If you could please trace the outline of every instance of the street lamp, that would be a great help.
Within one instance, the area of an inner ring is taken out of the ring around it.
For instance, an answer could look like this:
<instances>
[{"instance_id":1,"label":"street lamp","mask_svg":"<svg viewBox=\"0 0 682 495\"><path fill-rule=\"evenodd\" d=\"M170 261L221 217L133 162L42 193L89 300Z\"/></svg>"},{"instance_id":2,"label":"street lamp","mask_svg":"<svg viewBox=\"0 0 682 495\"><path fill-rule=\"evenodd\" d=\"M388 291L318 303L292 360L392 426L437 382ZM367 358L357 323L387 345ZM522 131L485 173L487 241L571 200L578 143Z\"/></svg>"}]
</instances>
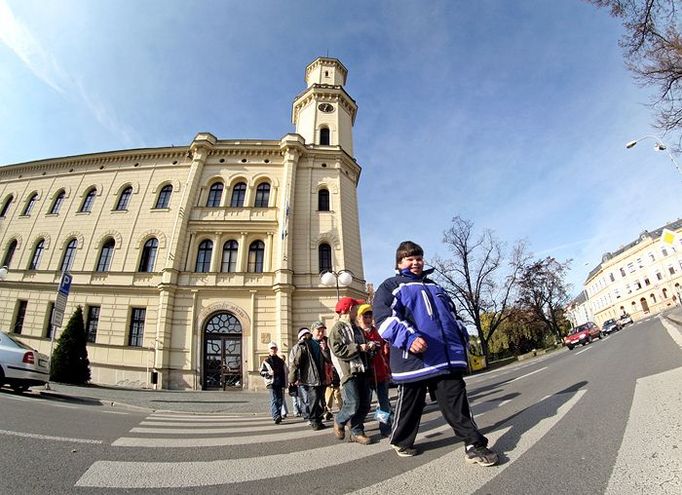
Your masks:
<instances>
[{"instance_id":1,"label":"street lamp","mask_svg":"<svg viewBox=\"0 0 682 495\"><path fill-rule=\"evenodd\" d=\"M4 266L0 267L0 281L1 281L5 280L8 274L9 270L7 266Z\"/></svg>"},{"instance_id":2,"label":"street lamp","mask_svg":"<svg viewBox=\"0 0 682 495\"><path fill-rule=\"evenodd\" d=\"M340 298L339 288L348 286L352 283L354 275L350 270L344 270L334 271L330 270L323 272L320 276L320 282L327 287L331 287L335 286L336 288L337 302Z\"/></svg>"},{"instance_id":3,"label":"street lamp","mask_svg":"<svg viewBox=\"0 0 682 495\"><path fill-rule=\"evenodd\" d=\"M631 141L626 144L626 148L630 149L637 145L641 140L651 139L655 141L654 150L659 151L665 151L678 172L682 174L680 167L672 154L665 143L661 139L656 136L652 135L647 135L635 140Z\"/></svg>"}]
</instances>

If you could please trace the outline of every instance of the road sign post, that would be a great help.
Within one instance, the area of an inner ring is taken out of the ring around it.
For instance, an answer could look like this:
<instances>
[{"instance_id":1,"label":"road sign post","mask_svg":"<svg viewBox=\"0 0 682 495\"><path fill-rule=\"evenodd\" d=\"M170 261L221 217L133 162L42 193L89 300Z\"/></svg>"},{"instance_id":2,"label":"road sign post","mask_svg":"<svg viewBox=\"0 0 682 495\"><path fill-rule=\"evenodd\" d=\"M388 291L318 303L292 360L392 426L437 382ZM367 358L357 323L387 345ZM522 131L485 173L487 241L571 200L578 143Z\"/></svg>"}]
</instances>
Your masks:
<instances>
[{"instance_id":1,"label":"road sign post","mask_svg":"<svg viewBox=\"0 0 682 495\"><path fill-rule=\"evenodd\" d=\"M50 319L51 329L50 361L51 363L53 351L55 336L58 328L62 327L67 302L72 280L72 276L69 272L65 271L62 274L59 285L57 296L53 308L52 314ZM46 389L49 389L49 381L46 385Z\"/></svg>"}]
</instances>

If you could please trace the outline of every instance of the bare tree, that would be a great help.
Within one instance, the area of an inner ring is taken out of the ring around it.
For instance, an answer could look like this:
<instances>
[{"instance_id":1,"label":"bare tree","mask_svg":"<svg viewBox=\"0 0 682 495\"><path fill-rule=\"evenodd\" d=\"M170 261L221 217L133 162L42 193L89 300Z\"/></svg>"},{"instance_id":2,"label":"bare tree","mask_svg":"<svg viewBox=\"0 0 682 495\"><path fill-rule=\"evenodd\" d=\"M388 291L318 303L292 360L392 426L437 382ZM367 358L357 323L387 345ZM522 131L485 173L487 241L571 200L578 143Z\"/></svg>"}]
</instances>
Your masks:
<instances>
[{"instance_id":1,"label":"bare tree","mask_svg":"<svg viewBox=\"0 0 682 495\"><path fill-rule=\"evenodd\" d=\"M544 323L549 331L561 342L562 336L562 329L565 325L564 309L570 300L568 292L569 287L564 280L570 265L570 260L561 263L552 257L547 257L529 264L524 268L519 281L519 298L517 302L520 306L532 312L536 318Z\"/></svg>"},{"instance_id":2,"label":"bare tree","mask_svg":"<svg viewBox=\"0 0 682 495\"><path fill-rule=\"evenodd\" d=\"M665 133L682 129L682 38L679 33L676 0L585 0L601 8L609 8L613 16L621 19L627 31L620 41L625 53L626 64L634 74L637 81L644 86L652 86L657 88L657 94L650 104L656 113L656 126ZM680 149L682 138L678 138L677 148Z\"/></svg>"},{"instance_id":3,"label":"bare tree","mask_svg":"<svg viewBox=\"0 0 682 495\"><path fill-rule=\"evenodd\" d=\"M447 258L436 257L432 261L439 281L445 290L465 312L459 315L466 323L474 325L478 332L483 354L488 357L488 342L500 325L509 315L508 307L513 298L514 290L519 276L526 261L525 244L520 241L515 244L508 258L503 255L504 245L494 236L492 231L486 230L477 235L472 222L457 216L452 219L451 227L444 232L443 241L452 255Z\"/></svg>"}]
</instances>

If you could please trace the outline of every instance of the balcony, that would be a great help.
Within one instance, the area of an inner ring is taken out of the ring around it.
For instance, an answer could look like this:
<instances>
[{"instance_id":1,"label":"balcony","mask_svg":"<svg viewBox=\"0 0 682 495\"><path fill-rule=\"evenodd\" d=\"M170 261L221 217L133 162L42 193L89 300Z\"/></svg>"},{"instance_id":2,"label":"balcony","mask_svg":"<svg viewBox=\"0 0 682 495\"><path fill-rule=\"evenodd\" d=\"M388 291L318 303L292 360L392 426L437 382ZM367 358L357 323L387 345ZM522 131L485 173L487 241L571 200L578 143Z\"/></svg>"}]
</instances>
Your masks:
<instances>
[{"instance_id":1,"label":"balcony","mask_svg":"<svg viewBox=\"0 0 682 495\"><path fill-rule=\"evenodd\" d=\"M246 207L242 208L222 207L196 207L191 210L190 222L222 222L226 221L245 222L277 222L277 208L256 208Z\"/></svg>"}]
</instances>

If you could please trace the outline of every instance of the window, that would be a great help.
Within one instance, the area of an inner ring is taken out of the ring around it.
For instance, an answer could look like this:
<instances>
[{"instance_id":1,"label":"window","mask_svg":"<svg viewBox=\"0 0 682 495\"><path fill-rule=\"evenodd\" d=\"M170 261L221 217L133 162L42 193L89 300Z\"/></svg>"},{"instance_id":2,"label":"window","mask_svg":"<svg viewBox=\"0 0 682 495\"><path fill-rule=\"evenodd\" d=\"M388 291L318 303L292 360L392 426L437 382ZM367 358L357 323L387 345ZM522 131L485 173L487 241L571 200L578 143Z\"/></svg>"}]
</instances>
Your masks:
<instances>
[{"instance_id":1,"label":"window","mask_svg":"<svg viewBox=\"0 0 682 495\"><path fill-rule=\"evenodd\" d=\"M98 326L100 311L100 306L89 306L87 314L86 329L87 342L93 343L96 341L96 337Z\"/></svg>"},{"instance_id":2,"label":"window","mask_svg":"<svg viewBox=\"0 0 682 495\"><path fill-rule=\"evenodd\" d=\"M651 262L655 262L655 257L653 253L649 252L648 255L650 259Z\"/></svg>"},{"instance_id":3,"label":"window","mask_svg":"<svg viewBox=\"0 0 682 495\"><path fill-rule=\"evenodd\" d=\"M212 252L212 247L213 243L209 240L203 240L199 245L196 261L195 272L204 273L210 271L210 267Z\"/></svg>"},{"instance_id":4,"label":"window","mask_svg":"<svg viewBox=\"0 0 682 495\"><path fill-rule=\"evenodd\" d=\"M328 189L320 189L318 193L318 211L330 211L330 198Z\"/></svg>"},{"instance_id":5,"label":"window","mask_svg":"<svg viewBox=\"0 0 682 495\"><path fill-rule=\"evenodd\" d=\"M108 272L110 268L114 250L115 246L115 242L113 238L109 238L103 245L101 249L100 254L96 268L95 272Z\"/></svg>"},{"instance_id":6,"label":"window","mask_svg":"<svg viewBox=\"0 0 682 495\"><path fill-rule=\"evenodd\" d=\"M609 277L611 282L615 282L615 278L613 274L614 273L609 273Z\"/></svg>"},{"instance_id":7,"label":"window","mask_svg":"<svg viewBox=\"0 0 682 495\"><path fill-rule=\"evenodd\" d=\"M635 281L635 286L637 290L638 290L642 288L642 286L639 280Z\"/></svg>"},{"instance_id":8,"label":"window","mask_svg":"<svg viewBox=\"0 0 682 495\"><path fill-rule=\"evenodd\" d=\"M318 249L319 265L319 273L332 270L332 253L331 248L328 244L324 243L319 245Z\"/></svg>"},{"instance_id":9,"label":"window","mask_svg":"<svg viewBox=\"0 0 682 495\"><path fill-rule=\"evenodd\" d=\"M213 184L210 188L206 206L209 207L219 207L221 201L223 189L223 184L219 182Z\"/></svg>"},{"instance_id":10,"label":"window","mask_svg":"<svg viewBox=\"0 0 682 495\"><path fill-rule=\"evenodd\" d=\"M650 285L650 281L648 277L646 277L645 276L644 281L645 286L649 286Z\"/></svg>"},{"instance_id":11,"label":"window","mask_svg":"<svg viewBox=\"0 0 682 495\"><path fill-rule=\"evenodd\" d=\"M673 265L668 265L668 270L670 274L670 275L674 275L675 274L675 270Z\"/></svg>"},{"instance_id":12,"label":"window","mask_svg":"<svg viewBox=\"0 0 682 495\"><path fill-rule=\"evenodd\" d=\"M173 188L172 185L168 184L163 187L160 191L156 201L155 208L159 209L164 208L168 208L169 206Z\"/></svg>"},{"instance_id":13,"label":"window","mask_svg":"<svg viewBox=\"0 0 682 495\"><path fill-rule=\"evenodd\" d=\"M661 252L664 257L669 255L668 254L667 249L664 247L662 247L661 250Z\"/></svg>"},{"instance_id":14,"label":"window","mask_svg":"<svg viewBox=\"0 0 682 495\"><path fill-rule=\"evenodd\" d=\"M48 310L46 314L48 318L47 318L45 330L45 338L52 338L54 330L52 323L52 319L54 312L55 306L54 302L48 302Z\"/></svg>"},{"instance_id":15,"label":"window","mask_svg":"<svg viewBox=\"0 0 682 495\"><path fill-rule=\"evenodd\" d=\"M663 278L662 274L660 272L656 272L656 276L657 280L662 280Z\"/></svg>"},{"instance_id":16,"label":"window","mask_svg":"<svg viewBox=\"0 0 682 495\"><path fill-rule=\"evenodd\" d=\"M267 208L269 201L270 185L267 183L262 183L257 186L254 207L259 208Z\"/></svg>"},{"instance_id":17,"label":"window","mask_svg":"<svg viewBox=\"0 0 682 495\"><path fill-rule=\"evenodd\" d=\"M35 205L37 201L38 195L37 193L34 193L28 200L26 205L22 214L28 216L31 212Z\"/></svg>"},{"instance_id":18,"label":"window","mask_svg":"<svg viewBox=\"0 0 682 495\"><path fill-rule=\"evenodd\" d=\"M320 128L320 145L330 145L330 131L328 127L324 127Z\"/></svg>"},{"instance_id":19,"label":"window","mask_svg":"<svg viewBox=\"0 0 682 495\"><path fill-rule=\"evenodd\" d=\"M238 242L234 240L230 240L225 242L223 247L223 251L221 269L222 272L236 272L238 249Z\"/></svg>"},{"instance_id":20,"label":"window","mask_svg":"<svg viewBox=\"0 0 682 495\"><path fill-rule=\"evenodd\" d=\"M146 308L132 308L129 332L128 345L136 347L142 347L143 341L144 326L146 313Z\"/></svg>"},{"instance_id":21,"label":"window","mask_svg":"<svg viewBox=\"0 0 682 495\"><path fill-rule=\"evenodd\" d=\"M260 240L252 242L249 248L248 259L248 272L262 273L264 268L263 266L264 258L264 251L265 247L262 241Z\"/></svg>"},{"instance_id":22,"label":"window","mask_svg":"<svg viewBox=\"0 0 682 495\"><path fill-rule=\"evenodd\" d=\"M20 334L22 333L23 325L28 302L25 300L19 300L16 315L15 321L12 329L13 333Z\"/></svg>"},{"instance_id":23,"label":"window","mask_svg":"<svg viewBox=\"0 0 682 495\"><path fill-rule=\"evenodd\" d=\"M96 188L91 188L86 195L79 211L82 212L90 212L92 208L97 191Z\"/></svg>"},{"instance_id":24,"label":"window","mask_svg":"<svg viewBox=\"0 0 682 495\"><path fill-rule=\"evenodd\" d=\"M59 192L59 193L55 198L50 208L49 213L52 214L58 214L60 210L64 200L65 196L65 192L63 190Z\"/></svg>"},{"instance_id":25,"label":"window","mask_svg":"<svg viewBox=\"0 0 682 495\"><path fill-rule=\"evenodd\" d=\"M71 239L68 244L64 254L60 268L62 272L71 270L75 256L77 247L77 239Z\"/></svg>"},{"instance_id":26,"label":"window","mask_svg":"<svg viewBox=\"0 0 682 495\"><path fill-rule=\"evenodd\" d=\"M31 261L29 265L29 270L38 270L40 262L44 248L44 239L40 239L40 241L36 244Z\"/></svg>"},{"instance_id":27,"label":"window","mask_svg":"<svg viewBox=\"0 0 682 495\"><path fill-rule=\"evenodd\" d=\"M624 278L626 275L624 268L621 267L620 270L621 276Z\"/></svg>"},{"instance_id":28,"label":"window","mask_svg":"<svg viewBox=\"0 0 682 495\"><path fill-rule=\"evenodd\" d=\"M145 242L142 252L140 263L138 269L139 272L153 272L158 246L158 240L155 238L151 238Z\"/></svg>"},{"instance_id":29,"label":"window","mask_svg":"<svg viewBox=\"0 0 682 495\"><path fill-rule=\"evenodd\" d=\"M11 194L5 201L0 212L0 217L5 217L13 200L13 196Z\"/></svg>"},{"instance_id":30,"label":"window","mask_svg":"<svg viewBox=\"0 0 682 495\"><path fill-rule=\"evenodd\" d=\"M132 187L127 187L120 193L118 201L114 210L118 211L127 210L130 199L133 191Z\"/></svg>"},{"instance_id":31,"label":"window","mask_svg":"<svg viewBox=\"0 0 682 495\"><path fill-rule=\"evenodd\" d=\"M10 267L17 245L17 240L13 239L10 243L7 249L4 257L3 260L2 266Z\"/></svg>"},{"instance_id":32,"label":"window","mask_svg":"<svg viewBox=\"0 0 682 495\"><path fill-rule=\"evenodd\" d=\"M233 188L231 200L230 205L232 207L244 207L246 188L246 184L243 182L241 182L236 184Z\"/></svg>"}]
</instances>

